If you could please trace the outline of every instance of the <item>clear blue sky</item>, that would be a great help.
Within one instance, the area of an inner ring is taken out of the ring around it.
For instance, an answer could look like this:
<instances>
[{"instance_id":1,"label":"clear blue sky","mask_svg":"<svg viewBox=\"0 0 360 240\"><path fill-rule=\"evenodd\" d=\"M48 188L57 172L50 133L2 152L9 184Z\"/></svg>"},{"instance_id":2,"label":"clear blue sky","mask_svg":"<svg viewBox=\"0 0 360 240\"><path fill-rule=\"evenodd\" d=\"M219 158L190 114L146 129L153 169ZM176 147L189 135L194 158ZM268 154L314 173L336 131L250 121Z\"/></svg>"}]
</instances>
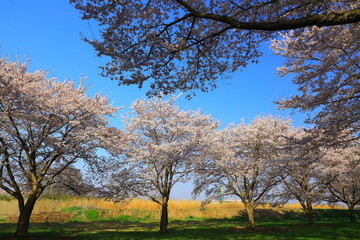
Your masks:
<instances>
[{"instance_id":1,"label":"clear blue sky","mask_svg":"<svg viewBox=\"0 0 360 240\"><path fill-rule=\"evenodd\" d=\"M1 0L0 9L0 28L1 32L0 43L0 51L1 57L6 56L14 59L18 56L22 59L30 58L30 70L43 69L49 72L49 76L62 80L66 78L77 82L81 76L87 76L90 86L88 92L90 96L97 92L101 92L109 97L115 106L124 106L123 112L127 112L130 105L135 99L145 97L146 89L139 89L135 87L120 86L108 79L98 76L101 70L97 67L106 63L106 59L98 58L91 46L81 40L81 33L90 38L93 37L89 25L96 35L97 24L81 20L80 13L69 4L67 0ZM279 111L273 101L296 94L296 88L289 77L279 78L276 73L276 67L281 66L283 59L278 56L274 56L268 46L263 46L264 54L259 64L252 64L242 71L234 73L232 79L223 81L215 91L208 93L198 93L196 97L189 101L181 98L177 101L182 109L201 109L206 114L211 114L213 118L220 120L223 127L231 122L238 123L243 117L247 123L258 115L269 114L284 116L288 116L292 111ZM190 198L191 184L176 187L172 196L177 199ZM294 126L303 126L304 114L297 113L291 116ZM112 123L118 124L119 120L113 120Z\"/></svg>"}]
</instances>

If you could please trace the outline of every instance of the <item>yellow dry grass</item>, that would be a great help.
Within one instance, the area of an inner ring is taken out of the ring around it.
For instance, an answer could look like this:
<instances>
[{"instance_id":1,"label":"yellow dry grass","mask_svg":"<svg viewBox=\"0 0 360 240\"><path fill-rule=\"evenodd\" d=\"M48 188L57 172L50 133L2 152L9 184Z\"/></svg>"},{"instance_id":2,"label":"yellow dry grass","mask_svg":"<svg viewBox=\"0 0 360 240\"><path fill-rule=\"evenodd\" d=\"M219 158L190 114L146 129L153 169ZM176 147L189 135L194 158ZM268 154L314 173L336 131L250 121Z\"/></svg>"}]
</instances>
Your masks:
<instances>
[{"instance_id":1,"label":"yellow dry grass","mask_svg":"<svg viewBox=\"0 0 360 240\"><path fill-rule=\"evenodd\" d=\"M313 206L315 207L313 208L318 209L344 209L344 207L339 205L330 205L322 204L318 204ZM302 208L300 204L301 203L290 203L292 204L287 204L282 208L287 209L300 209Z\"/></svg>"},{"instance_id":2,"label":"yellow dry grass","mask_svg":"<svg viewBox=\"0 0 360 240\"><path fill-rule=\"evenodd\" d=\"M169 218L174 219L184 219L189 217L198 218L221 218L230 217L238 215L239 211L243 209L242 204L237 202L228 202L220 204L218 203L213 203L206 206L205 210L200 210L201 205L201 201L177 200L170 200L168 209L169 211ZM140 199L133 199L131 202L125 205L120 204L113 208L107 213L110 215L115 216L119 214L119 212L124 215L129 215L135 218L143 218L150 215L152 218L159 219L160 217L160 207L158 204L148 200ZM98 208L104 208L100 203Z\"/></svg>"},{"instance_id":3,"label":"yellow dry grass","mask_svg":"<svg viewBox=\"0 0 360 240\"><path fill-rule=\"evenodd\" d=\"M147 216L151 216L151 218L160 219L160 206L152 201L141 199L134 199L127 204L121 203L116 203L102 199L93 198L67 197L69 198L57 199L58 200L42 198L38 200L34 209L33 214L38 214L44 212L58 212L65 208L72 207L81 207L84 209L94 208L107 210L107 215L115 217L122 215L129 215L135 218L143 218ZM237 216L240 211L244 210L243 204L239 202L227 202L219 203L215 202L206 206L205 210L200 210L201 201L177 200L170 200L169 205L169 218L173 219L200 218L225 218ZM0 218L15 217L19 215L17 202L14 198L9 201L5 200L0 200ZM285 205L282 209L301 209L300 204L293 203ZM258 206L259 209L275 209L267 204ZM327 205L317 205L315 208L325 209L334 208Z\"/></svg>"}]
</instances>

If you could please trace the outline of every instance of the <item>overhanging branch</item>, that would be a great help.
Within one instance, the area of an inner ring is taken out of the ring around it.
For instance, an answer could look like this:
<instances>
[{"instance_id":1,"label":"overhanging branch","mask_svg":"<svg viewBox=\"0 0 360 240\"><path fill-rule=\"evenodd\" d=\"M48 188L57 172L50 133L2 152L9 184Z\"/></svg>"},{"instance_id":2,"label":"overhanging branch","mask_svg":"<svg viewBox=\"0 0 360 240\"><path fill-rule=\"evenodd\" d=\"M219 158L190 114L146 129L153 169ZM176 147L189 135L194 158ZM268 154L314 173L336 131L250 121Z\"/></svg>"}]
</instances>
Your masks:
<instances>
[{"instance_id":1,"label":"overhanging branch","mask_svg":"<svg viewBox=\"0 0 360 240\"><path fill-rule=\"evenodd\" d=\"M212 13L201 12L194 9L188 4L182 0L175 0L190 12L194 17L212 20L228 24L233 28L248 30L275 31L288 30L307 27L315 25L319 27L339 25L355 23L360 21L360 8L353 9L343 13L334 13L313 15L305 17L285 20L286 19L273 22L268 22L264 21L260 22L247 22L239 21L234 18L229 16L216 14Z\"/></svg>"}]
</instances>

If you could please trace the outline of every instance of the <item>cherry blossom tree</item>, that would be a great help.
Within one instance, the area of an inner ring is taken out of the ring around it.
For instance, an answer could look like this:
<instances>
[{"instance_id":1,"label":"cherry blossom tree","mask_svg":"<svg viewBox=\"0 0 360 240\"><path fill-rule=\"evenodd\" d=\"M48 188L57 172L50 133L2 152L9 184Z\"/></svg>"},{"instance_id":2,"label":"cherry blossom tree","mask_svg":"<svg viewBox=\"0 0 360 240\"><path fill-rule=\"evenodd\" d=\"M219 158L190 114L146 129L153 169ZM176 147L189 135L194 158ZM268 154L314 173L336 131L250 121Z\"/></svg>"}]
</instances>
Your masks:
<instances>
[{"instance_id":1,"label":"cherry blossom tree","mask_svg":"<svg viewBox=\"0 0 360 240\"><path fill-rule=\"evenodd\" d=\"M321 162L324 169L323 171L326 173L328 178L332 180L327 185L331 195L330 197L331 201L340 202L346 204L349 210L350 221L355 223L356 217L355 208L360 202L360 153L359 142L357 141L351 144L350 146L340 147L334 149L330 149L326 151L326 155L323 157Z\"/></svg>"},{"instance_id":2,"label":"cherry blossom tree","mask_svg":"<svg viewBox=\"0 0 360 240\"><path fill-rule=\"evenodd\" d=\"M306 121L317 126L314 130L318 131L324 136L326 141L333 139L345 139L341 134L346 133L356 139L360 137L360 114L358 110L360 106L360 57L359 53L360 45L360 23L341 26L336 26L319 28L315 26L313 27L281 34L281 40L274 40L272 46L276 54L283 56L286 60L285 65L277 69L281 76L288 75L293 76L293 82L299 86L300 94L295 95L288 99L284 99L278 103L281 109L290 108L297 109L304 112L313 111L315 114Z\"/></svg>"},{"instance_id":3,"label":"cherry blossom tree","mask_svg":"<svg viewBox=\"0 0 360 240\"><path fill-rule=\"evenodd\" d=\"M168 228L168 203L171 191L174 185L179 182L185 182L189 180L191 175L195 169L193 164L202 158L202 153L211 140L208 136L218 127L218 123L212 119L209 115L201 115L200 111L183 111L179 110L175 103L176 97L172 96L168 99L158 98L151 100L137 100L132 104L133 112L125 120L125 131L126 135L124 144L119 150L118 154L119 158L118 162L114 162L114 172L111 177L107 189L115 200L118 197L123 198L123 194L137 196L144 196L159 204L161 209L160 232L165 233Z\"/></svg>"},{"instance_id":4,"label":"cherry blossom tree","mask_svg":"<svg viewBox=\"0 0 360 240\"><path fill-rule=\"evenodd\" d=\"M313 204L322 201L326 190L327 183L332 181L332 179L325 178L323 172L323 168L320 160L324 153L318 146L313 144L313 136L302 129L298 129L288 140L287 146L285 149L286 153L282 163L283 167L281 175L282 176L283 192L281 195L283 199L288 200L294 198L299 202L307 216L309 224L314 224L314 219Z\"/></svg>"},{"instance_id":5,"label":"cherry blossom tree","mask_svg":"<svg viewBox=\"0 0 360 240\"><path fill-rule=\"evenodd\" d=\"M245 207L248 217L250 227L255 227L254 210L261 201L280 180L279 175L281 171L279 162L281 158L281 148L286 141L285 137L292 128L289 120L270 116L262 116L255 119L249 124L241 123L235 126L231 125L216 134L213 138L213 145L209 150L208 157L200 164L195 184L194 194L196 195L204 191L208 197L206 203L219 197L219 186L224 190L220 195L234 195L240 198Z\"/></svg>"},{"instance_id":6,"label":"cherry blossom tree","mask_svg":"<svg viewBox=\"0 0 360 240\"><path fill-rule=\"evenodd\" d=\"M41 71L29 72L26 64L22 64L18 61L12 61L5 59L0 59L0 188L17 199L20 213L16 231L16 236L24 236L28 234L29 220L36 201L48 186L54 183L61 174L66 173L66 169L79 160L83 160L87 163L94 164L98 161L96 153L98 148L106 146L113 140L117 142L118 138L114 139L113 134L117 129L108 127L107 119L118 110L109 105L107 99L98 94L91 98L87 97L85 93L86 89L81 83L77 88L73 82L66 81L62 82L47 78L45 72Z\"/></svg>"},{"instance_id":7,"label":"cherry blossom tree","mask_svg":"<svg viewBox=\"0 0 360 240\"><path fill-rule=\"evenodd\" d=\"M225 0L135 0L131 1L119 0L70 0L82 14L82 18L86 20L93 19L98 22L101 27L101 38L89 39L85 37L85 41L91 44L100 56L109 56L112 60L105 66L101 67L104 75L124 85L136 84L141 88L146 80L152 79L148 95L156 95L160 93L171 93L177 90L200 90L206 92L215 88L217 79L225 77L230 73L247 66L251 62L257 62L261 53L258 49L260 42L268 39L277 31L283 30L298 29L315 25L320 27L355 23L360 21L360 4L358 0L340 1L326 0L322 1L306 0L299 1L295 0L245 0L241 1Z\"/></svg>"}]
</instances>

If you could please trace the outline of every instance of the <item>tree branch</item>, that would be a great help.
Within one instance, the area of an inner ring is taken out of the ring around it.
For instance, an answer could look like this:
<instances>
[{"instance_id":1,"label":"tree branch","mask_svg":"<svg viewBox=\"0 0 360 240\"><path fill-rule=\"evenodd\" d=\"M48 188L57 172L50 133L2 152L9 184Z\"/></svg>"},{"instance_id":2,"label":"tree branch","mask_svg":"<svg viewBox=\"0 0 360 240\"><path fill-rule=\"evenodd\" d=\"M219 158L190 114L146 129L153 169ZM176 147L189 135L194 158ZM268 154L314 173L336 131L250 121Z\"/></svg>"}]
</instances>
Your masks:
<instances>
[{"instance_id":1,"label":"tree branch","mask_svg":"<svg viewBox=\"0 0 360 240\"><path fill-rule=\"evenodd\" d=\"M188 10L194 17L212 20L224 23L229 25L233 28L248 30L275 31L288 30L313 26L323 27L324 26L330 26L346 24L355 23L360 21L360 8L353 9L343 13L334 13L313 15L305 17L290 19L282 19L281 21L269 22L247 22L239 21L230 16L222 15L211 13L201 12L194 9L188 4L182 0L175 0L180 4Z\"/></svg>"}]
</instances>

